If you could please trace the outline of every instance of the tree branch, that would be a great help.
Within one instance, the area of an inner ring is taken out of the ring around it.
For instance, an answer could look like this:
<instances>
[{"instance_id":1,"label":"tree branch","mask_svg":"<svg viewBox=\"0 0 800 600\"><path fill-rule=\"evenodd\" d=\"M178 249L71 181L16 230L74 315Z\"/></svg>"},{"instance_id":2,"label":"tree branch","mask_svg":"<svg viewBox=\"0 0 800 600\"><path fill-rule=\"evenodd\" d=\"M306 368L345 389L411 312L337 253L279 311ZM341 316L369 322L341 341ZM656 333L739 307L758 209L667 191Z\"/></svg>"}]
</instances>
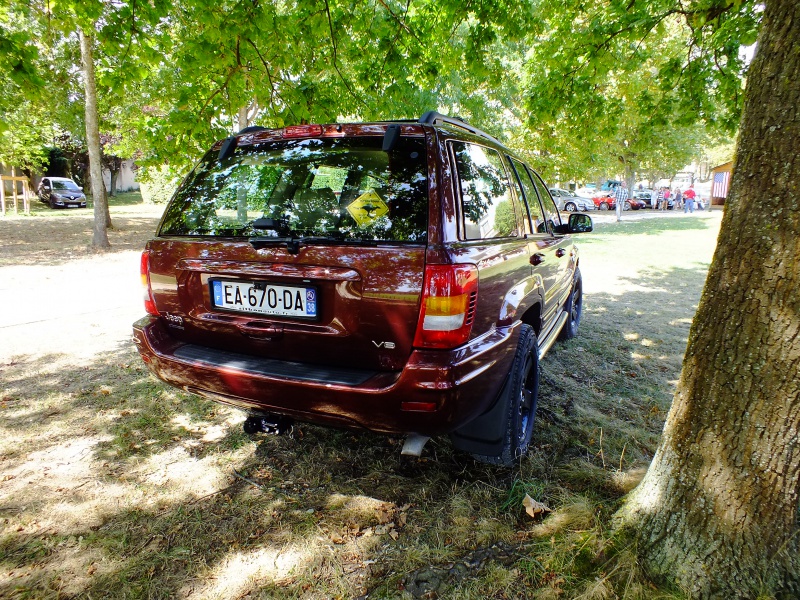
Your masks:
<instances>
[{"instance_id":1,"label":"tree branch","mask_svg":"<svg viewBox=\"0 0 800 600\"><path fill-rule=\"evenodd\" d=\"M359 97L355 93L339 69L337 55L337 47L335 39L331 14L328 0L325 0L325 9L329 26L330 35L333 53L333 65L341 80L344 85L353 98L363 106L367 108L367 104Z\"/></svg>"}]
</instances>

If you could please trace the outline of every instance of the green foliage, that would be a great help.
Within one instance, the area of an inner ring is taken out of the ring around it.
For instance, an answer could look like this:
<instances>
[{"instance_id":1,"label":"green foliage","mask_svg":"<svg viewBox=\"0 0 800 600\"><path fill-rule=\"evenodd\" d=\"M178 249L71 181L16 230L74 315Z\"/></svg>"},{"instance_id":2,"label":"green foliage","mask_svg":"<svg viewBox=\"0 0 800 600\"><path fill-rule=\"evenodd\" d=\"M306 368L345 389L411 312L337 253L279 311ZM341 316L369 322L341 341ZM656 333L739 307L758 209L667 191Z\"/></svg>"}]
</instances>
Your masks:
<instances>
[{"instance_id":1,"label":"green foliage","mask_svg":"<svg viewBox=\"0 0 800 600\"><path fill-rule=\"evenodd\" d=\"M149 204L166 204L172 196L181 179L179 175L172 169L166 166L157 167L153 166L150 167L141 167L136 175L139 182L143 201Z\"/></svg>"},{"instance_id":2,"label":"green foliage","mask_svg":"<svg viewBox=\"0 0 800 600\"><path fill-rule=\"evenodd\" d=\"M0 64L12 74L6 85L50 114L51 123L81 138L83 122L76 27L96 22L96 63L101 133L116 140L104 150L149 165L185 171L210 144L251 122L274 128L293 123L416 117L432 108L470 120L516 147L551 180L594 179L613 173L669 172L681 167L715 127L730 131L738 119L744 69L738 50L755 39L760 13L752 0L727 5L717 0L695 0L683 6L672 0L621 2L542 0L534 4L495 0L474 5L457 2L362 0L232 3L191 0L175 5L160 0L143 4L75 0L55 4L14 2L0 14ZM46 83L47 94L37 92Z\"/></svg>"},{"instance_id":3,"label":"green foliage","mask_svg":"<svg viewBox=\"0 0 800 600\"><path fill-rule=\"evenodd\" d=\"M619 172L666 170L697 152L708 127L729 132L736 127L741 109L742 87L746 66L739 54L741 47L754 41L760 18L757 3L748 1L729 4L713 0L699 0L682 4L669 0L654 2L620 2L544 0L540 7L541 18L532 34L534 40L525 65L525 102L530 114L528 125L537 132L541 159L537 163L546 174L576 176L588 173L591 177L608 169Z\"/></svg>"},{"instance_id":4,"label":"green foliage","mask_svg":"<svg viewBox=\"0 0 800 600\"><path fill-rule=\"evenodd\" d=\"M496 210L494 227L498 234L499 235L508 235L517 229L516 218L511 201L507 200L497 204Z\"/></svg>"}]
</instances>

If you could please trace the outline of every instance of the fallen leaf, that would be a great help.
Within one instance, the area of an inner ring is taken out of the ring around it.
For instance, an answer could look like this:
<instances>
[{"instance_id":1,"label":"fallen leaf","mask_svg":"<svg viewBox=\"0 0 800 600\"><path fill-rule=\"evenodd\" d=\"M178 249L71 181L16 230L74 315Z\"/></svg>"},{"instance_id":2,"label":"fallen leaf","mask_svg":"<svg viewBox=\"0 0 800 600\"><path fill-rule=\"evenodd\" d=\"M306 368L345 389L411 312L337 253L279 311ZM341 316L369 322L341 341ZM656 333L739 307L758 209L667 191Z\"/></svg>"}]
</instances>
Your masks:
<instances>
[{"instance_id":1,"label":"fallen leaf","mask_svg":"<svg viewBox=\"0 0 800 600\"><path fill-rule=\"evenodd\" d=\"M343 544L344 542L344 538L337 532L331 532L329 536L330 540L335 544Z\"/></svg>"},{"instance_id":2,"label":"fallen leaf","mask_svg":"<svg viewBox=\"0 0 800 600\"><path fill-rule=\"evenodd\" d=\"M526 493L522 503L525 508L527 513L530 517L535 518L545 513L551 512L550 508L544 504L533 499Z\"/></svg>"}]
</instances>

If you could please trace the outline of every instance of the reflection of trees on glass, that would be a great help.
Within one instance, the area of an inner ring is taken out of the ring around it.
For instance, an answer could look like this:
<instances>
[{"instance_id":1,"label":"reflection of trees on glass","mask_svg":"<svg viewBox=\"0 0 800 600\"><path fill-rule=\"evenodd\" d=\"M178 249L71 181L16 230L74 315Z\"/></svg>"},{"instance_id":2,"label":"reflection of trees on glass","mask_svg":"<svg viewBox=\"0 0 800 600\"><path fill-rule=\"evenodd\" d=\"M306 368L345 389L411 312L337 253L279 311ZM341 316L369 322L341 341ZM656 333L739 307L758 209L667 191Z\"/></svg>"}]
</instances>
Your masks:
<instances>
[{"instance_id":1,"label":"reflection of trees on glass","mask_svg":"<svg viewBox=\"0 0 800 600\"><path fill-rule=\"evenodd\" d=\"M494 226L498 236L508 236L513 234L516 228L516 218L514 211L513 205L510 200L506 200L499 203L496 208Z\"/></svg>"},{"instance_id":2,"label":"reflection of trees on glass","mask_svg":"<svg viewBox=\"0 0 800 600\"><path fill-rule=\"evenodd\" d=\"M496 151L473 144L455 142L452 146L454 151L461 188L465 235L467 239L477 239L507 236L516 233L517 226L509 191L509 184L500 156ZM496 213L501 203L508 203L509 210L502 229L498 229Z\"/></svg>"},{"instance_id":3,"label":"reflection of trees on glass","mask_svg":"<svg viewBox=\"0 0 800 600\"><path fill-rule=\"evenodd\" d=\"M293 140L236 149L235 155L220 162L210 152L184 183L167 209L161 233L169 235L264 235L264 230L253 230L252 222L261 216L274 219L282 225L265 235L326 236L341 239L359 239L422 242L426 239L428 204L425 146L421 139L401 138L390 153L381 150L382 137L365 138ZM372 201L358 204L363 208L355 220L348 207L366 194Z\"/></svg>"},{"instance_id":4,"label":"reflection of trees on glass","mask_svg":"<svg viewBox=\"0 0 800 600\"><path fill-rule=\"evenodd\" d=\"M525 166L521 163L512 159L513 165L523 189L527 206L532 220L533 231L539 233L547 233L547 229L541 206L539 200L529 173Z\"/></svg>"}]
</instances>

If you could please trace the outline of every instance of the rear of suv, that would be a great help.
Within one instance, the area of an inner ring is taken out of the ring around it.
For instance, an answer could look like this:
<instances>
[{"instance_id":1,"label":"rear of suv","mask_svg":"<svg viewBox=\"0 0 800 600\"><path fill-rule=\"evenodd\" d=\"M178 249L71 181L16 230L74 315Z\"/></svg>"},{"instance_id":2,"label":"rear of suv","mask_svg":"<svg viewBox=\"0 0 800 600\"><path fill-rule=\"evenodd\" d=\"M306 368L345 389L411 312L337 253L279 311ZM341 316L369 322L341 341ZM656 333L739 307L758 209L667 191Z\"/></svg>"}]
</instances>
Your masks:
<instances>
[{"instance_id":1,"label":"rear of suv","mask_svg":"<svg viewBox=\"0 0 800 600\"><path fill-rule=\"evenodd\" d=\"M542 179L494 138L460 120L429 112L417 121L292 126L277 130L249 128L214 145L176 191L140 261L147 316L134 324L134 341L151 371L171 385L248 411L245 430L283 430L293 420L407 436L404 452L418 455L429 436L449 434L455 446L488 463L509 465L524 454L530 441L539 383L538 362L556 339L575 336L581 315L582 292L578 253L570 234L592 230L590 217L573 213L565 225Z\"/></svg>"}]
</instances>

